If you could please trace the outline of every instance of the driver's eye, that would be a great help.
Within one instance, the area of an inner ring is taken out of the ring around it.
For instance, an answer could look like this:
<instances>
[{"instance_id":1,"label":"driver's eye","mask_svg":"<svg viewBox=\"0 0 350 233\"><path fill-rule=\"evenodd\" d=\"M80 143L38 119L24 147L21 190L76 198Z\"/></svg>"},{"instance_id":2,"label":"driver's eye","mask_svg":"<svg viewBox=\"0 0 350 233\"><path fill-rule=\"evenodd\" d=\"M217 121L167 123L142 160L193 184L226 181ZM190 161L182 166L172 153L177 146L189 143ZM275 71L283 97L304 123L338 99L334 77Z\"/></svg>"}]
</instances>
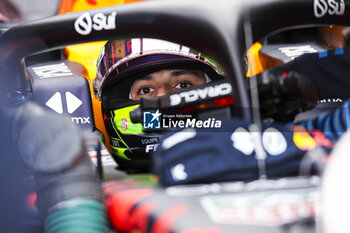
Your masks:
<instances>
[{"instance_id":1,"label":"driver's eye","mask_svg":"<svg viewBox=\"0 0 350 233\"><path fill-rule=\"evenodd\" d=\"M183 89L188 88L193 86L193 84L189 82L180 82L182 83L178 83L175 88L178 89Z\"/></svg>"},{"instance_id":2,"label":"driver's eye","mask_svg":"<svg viewBox=\"0 0 350 233\"><path fill-rule=\"evenodd\" d=\"M146 95L153 92L155 90L153 88L145 86L146 87L143 87L138 90L138 94L142 95Z\"/></svg>"}]
</instances>

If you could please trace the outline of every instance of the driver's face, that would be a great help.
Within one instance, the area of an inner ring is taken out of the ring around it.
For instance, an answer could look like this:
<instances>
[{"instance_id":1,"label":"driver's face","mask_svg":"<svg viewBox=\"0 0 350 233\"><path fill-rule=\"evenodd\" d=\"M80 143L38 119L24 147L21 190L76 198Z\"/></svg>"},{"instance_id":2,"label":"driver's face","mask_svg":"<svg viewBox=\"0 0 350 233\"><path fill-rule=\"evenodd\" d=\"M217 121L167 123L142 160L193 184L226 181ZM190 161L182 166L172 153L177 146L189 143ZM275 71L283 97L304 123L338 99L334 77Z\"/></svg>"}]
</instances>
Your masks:
<instances>
[{"instance_id":1,"label":"driver's face","mask_svg":"<svg viewBox=\"0 0 350 233\"><path fill-rule=\"evenodd\" d=\"M196 70L180 69L168 69L152 73L141 78L135 81L132 85L130 89L131 100L138 100L143 97L144 98L148 98L160 96L168 94L176 90L187 88L194 86L201 85L206 83L206 78L204 73Z\"/></svg>"}]
</instances>

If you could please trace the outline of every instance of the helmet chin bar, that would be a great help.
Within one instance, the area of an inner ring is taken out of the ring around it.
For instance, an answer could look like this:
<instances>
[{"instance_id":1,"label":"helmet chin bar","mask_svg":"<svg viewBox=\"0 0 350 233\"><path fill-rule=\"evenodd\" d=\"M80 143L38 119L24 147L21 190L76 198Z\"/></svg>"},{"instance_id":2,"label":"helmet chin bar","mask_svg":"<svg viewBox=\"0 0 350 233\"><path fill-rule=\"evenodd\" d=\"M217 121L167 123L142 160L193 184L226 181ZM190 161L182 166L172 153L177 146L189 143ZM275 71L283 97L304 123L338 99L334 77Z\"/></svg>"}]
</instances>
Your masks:
<instances>
[{"instance_id":1,"label":"helmet chin bar","mask_svg":"<svg viewBox=\"0 0 350 233\"><path fill-rule=\"evenodd\" d=\"M158 97L150 98L141 98L139 107L130 112L130 118L133 123L143 123L144 121L143 117L145 112L151 112L159 110L159 112L163 114L176 116L180 115L185 118L195 118L199 120L206 120L210 118L224 119L225 118L231 118L233 114L232 106L234 103L233 91L230 83L224 80L220 80L203 85L189 88L185 90L173 92L170 94ZM143 129L147 132L152 131L161 131L165 129Z\"/></svg>"}]
</instances>

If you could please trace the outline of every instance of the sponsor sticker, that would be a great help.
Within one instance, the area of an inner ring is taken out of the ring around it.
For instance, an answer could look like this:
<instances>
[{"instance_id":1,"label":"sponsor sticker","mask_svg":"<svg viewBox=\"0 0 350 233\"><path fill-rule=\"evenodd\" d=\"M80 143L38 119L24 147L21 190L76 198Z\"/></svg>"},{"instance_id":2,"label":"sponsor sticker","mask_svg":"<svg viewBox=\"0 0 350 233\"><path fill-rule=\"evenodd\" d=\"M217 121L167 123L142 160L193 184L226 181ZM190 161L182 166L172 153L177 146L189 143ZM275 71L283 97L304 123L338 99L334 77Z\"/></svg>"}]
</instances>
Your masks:
<instances>
[{"instance_id":1,"label":"sponsor sticker","mask_svg":"<svg viewBox=\"0 0 350 233\"><path fill-rule=\"evenodd\" d=\"M171 168L171 174L174 181L181 181L186 180L188 176L186 172L185 171L185 165L180 163L176 165Z\"/></svg>"},{"instance_id":2,"label":"sponsor sticker","mask_svg":"<svg viewBox=\"0 0 350 233\"><path fill-rule=\"evenodd\" d=\"M63 94L64 95L59 92L55 92L46 102L45 105L51 109L59 114L63 114L65 108L68 114L73 114L83 103L79 98L72 93L68 91ZM91 124L91 120L90 117L80 116L73 116L69 117L72 122L78 124ZM63 98L65 98L64 102Z\"/></svg>"},{"instance_id":3,"label":"sponsor sticker","mask_svg":"<svg viewBox=\"0 0 350 233\"><path fill-rule=\"evenodd\" d=\"M301 126L294 126L293 129L294 133L293 134L293 140L295 144L299 149L307 151L313 149L317 146L321 146L327 148L333 148L335 143L328 139L324 134L324 133L316 129L308 130Z\"/></svg>"},{"instance_id":4,"label":"sponsor sticker","mask_svg":"<svg viewBox=\"0 0 350 233\"><path fill-rule=\"evenodd\" d=\"M314 48L310 45L304 45L302 46L291 46L278 48L279 51L284 54L288 57L293 60L297 57L303 54L308 53L317 53L318 51L318 50Z\"/></svg>"},{"instance_id":5,"label":"sponsor sticker","mask_svg":"<svg viewBox=\"0 0 350 233\"><path fill-rule=\"evenodd\" d=\"M74 113L83 103L80 99L70 92L68 91L65 93L67 112L70 114ZM63 112L63 106L62 97L60 92L56 92L53 96L49 97L51 98L44 104L56 112L60 114L64 113Z\"/></svg>"},{"instance_id":6,"label":"sponsor sticker","mask_svg":"<svg viewBox=\"0 0 350 233\"><path fill-rule=\"evenodd\" d=\"M342 99L338 98L325 98L320 100L319 99L318 103L342 103L343 101Z\"/></svg>"},{"instance_id":7,"label":"sponsor sticker","mask_svg":"<svg viewBox=\"0 0 350 233\"><path fill-rule=\"evenodd\" d=\"M287 147L287 143L282 133L277 130L277 129L271 127L267 129L266 129L262 135L262 142L263 146L267 152L271 155L277 155L281 154L286 151Z\"/></svg>"},{"instance_id":8,"label":"sponsor sticker","mask_svg":"<svg viewBox=\"0 0 350 233\"><path fill-rule=\"evenodd\" d=\"M76 32L82 35L86 35L90 34L93 30L97 31L106 30L112 30L116 29L116 17L117 13L115 12L110 13L112 14L106 15L102 13L98 13L92 16L91 16L89 12L86 12L76 19L74 26Z\"/></svg>"},{"instance_id":9,"label":"sponsor sticker","mask_svg":"<svg viewBox=\"0 0 350 233\"><path fill-rule=\"evenodd\" d=\"M275 156L279 155L285 152L287 148L287 142L285 138L281 132L275 128L270 127L265 130L261 133L251 125L249 127L249 131L242 127L237 128L231 135L231 139L233 143L233 147L241 152L246 155L250 155L255 151L257 159L265 159L266 157L265 151L269 153L270 155ZM258 157L259 153L263 157Z\"/></svg>"},{"instance_id":10,"label":"sponsor sticker","mask_svg":"<svg viewBox=\"0 0 350 233\"><path fill-rule=\"evenodd\" d=\"M254 141L253 140L252 135L244 128L240 127L235 130L235 132L231 135L231 139L233 143L233 147L240 151L244 154L247 155L251 155L255 149Z\"/></svg>"},{"instance_id":11,"label":"sponsor sticker","mask_svg":"<svg viewBox=\"0 0 350 233\"><path fill-rule=\"evenodd\" d=\"M296 146L300 149L305 151L310 150L316 147L316 143L314 139L312 138L308 132L306 132L305 128L300 126L294 126L293 130L294 130L293 136L293 140Z\"/></svg>"},{"instance_id":12,"label":"sponsor sticker","mask_svg":"<svg viewBox=\"0 0 350 233\"><path fill-rule=\"evenodd\" d=\"M303 218L315 218L315 203L317 199L317 192L313 189L300 189L298 190L292 190L269 192L229 194L205 196L200 199L201 204L214 223L222 224L250 224L274 226L285 223L291 222Z\"/></svg>"},{"instance_id":13,"label":"sponsor sticker","mask_svg":"<svg viewBox=\"0 0 350 233\"><path fill-rule=\"evenodd\" d=\"M124 132L125 131L128 129L128 120L125 118L124 117L121 121L121 126Z\"/></svg>"},{"instance_id":14,"label":"sponsor sticker","mask_svg":"<svg viewBox=\"0 0 350 233\"><path fill-rule=\"evenodd\" d=\"M54 64L42 66L33 67L32 69L39 79L50 78L57 77L61 77L73 75L72 71L69 69L65 63L57 63L59 64Z\"/></svg>"},{"instance_id":15,"label":"sponsor sticker","mask_svg":"<svg viewBox=\"0 0 350 233\"><path fill-rule=\"evenodd\" d=\"M314 0L314 14L316 18L320 18L326 15L326 14L331 15L344 15L345 11L345 5L344 0Z\"/></svg>"},{"instance_id":16,"label":"sponsor sticker","mask_svg":"<svg viewBox=\"0 0 350 233\"><path fill-rule=\"evenodd\" d=\"M191 103L196 101L220 96L224 96L230 94L232 90L232 86L228 83L224 83L213 86L209 86L203 89L199 89L191 90L186 92L182 92L178 94L174 94L170 96L170 106L174 106L178 105L183 102L187 103Z\"/></svg>"}]
</instances>

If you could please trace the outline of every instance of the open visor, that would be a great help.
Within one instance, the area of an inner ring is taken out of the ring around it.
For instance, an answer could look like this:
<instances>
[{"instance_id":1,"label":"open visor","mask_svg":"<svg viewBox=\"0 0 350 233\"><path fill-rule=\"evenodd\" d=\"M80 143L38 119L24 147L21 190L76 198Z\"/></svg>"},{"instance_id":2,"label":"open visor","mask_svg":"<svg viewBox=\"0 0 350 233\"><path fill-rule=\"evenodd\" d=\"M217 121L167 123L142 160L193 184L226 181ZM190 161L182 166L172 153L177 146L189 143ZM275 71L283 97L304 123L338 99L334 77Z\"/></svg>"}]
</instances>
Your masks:
<instances>
[{"instance_id":1,"label":"open visor","mask_svg":"<svg viewBox=\"0 0 350 233\"><path fill-rule=\"evenodd\" d=\"M145 75L164 69L184 69L199 70L203 72L208 76L210 80L216 80L222 78L221 73L214 64L200 54L185 46L166 41L155 39L147 39L119 40L107 43L103 51L100 56L98 63L98 72L96 81L98 86L98 95L102 100L104 107L110 109L117 107L122 107L118 105L128 99L130 87L135 80Z\"/></svg>"}]
</instances>

